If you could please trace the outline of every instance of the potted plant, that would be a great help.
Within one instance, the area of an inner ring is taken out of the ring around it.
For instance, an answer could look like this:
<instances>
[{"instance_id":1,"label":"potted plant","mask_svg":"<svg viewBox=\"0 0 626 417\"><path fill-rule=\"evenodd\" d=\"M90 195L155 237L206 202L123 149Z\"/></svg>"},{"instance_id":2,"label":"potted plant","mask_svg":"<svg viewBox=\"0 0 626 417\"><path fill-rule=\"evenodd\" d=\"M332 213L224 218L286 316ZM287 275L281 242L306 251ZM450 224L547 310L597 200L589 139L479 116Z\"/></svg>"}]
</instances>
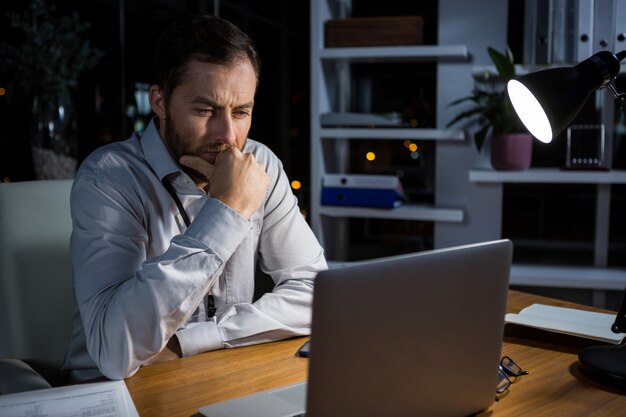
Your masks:
<instances>
[{"instance_id":1,"label":"potted plant","mask_svg":"<svg viewBox=\"0 0 626 417\"><path fill-rule=\"evenodd\" d=\"M91 24L81 21L76 12L66 15L59 15L55 6L46 4L46 0L32 0L27 10L22 13L7 13L10 27L15 30L15 42L0 42L0 65L10 77L7 94L18 94L32 100L31 146L34 166L37 178L41 179L73 177L77 162L76 158L78 143L72 93L77 86L80 76L86 71L94 67L103 55L102 51L92 46L87 34Z\"/></svg>"},{"instance_id":2,"label":"potted plant","mask_svg":"<svg viewBox=\"0 0 626 417\"><path fill-rule=\"evenodd\" d=\"M491 161L493 168L501 170L521 170L526 169L530 166L532 153L532 137L526 130L512 107L505 88L507 82L516 76L512 53L508 47L505 55L490 47L487 51L496 68L497 77L492 77L487 71L482 79L477 80L471 95L456 100L450 104L452 106L467 102L473 102L473 107L458 114L453 120L448 123L449 127L463 120L469 120L469 124L478 124L478 129L474 136L475 144L479 153L488 135L491 135Z\"/></svg>"}]
</instances>

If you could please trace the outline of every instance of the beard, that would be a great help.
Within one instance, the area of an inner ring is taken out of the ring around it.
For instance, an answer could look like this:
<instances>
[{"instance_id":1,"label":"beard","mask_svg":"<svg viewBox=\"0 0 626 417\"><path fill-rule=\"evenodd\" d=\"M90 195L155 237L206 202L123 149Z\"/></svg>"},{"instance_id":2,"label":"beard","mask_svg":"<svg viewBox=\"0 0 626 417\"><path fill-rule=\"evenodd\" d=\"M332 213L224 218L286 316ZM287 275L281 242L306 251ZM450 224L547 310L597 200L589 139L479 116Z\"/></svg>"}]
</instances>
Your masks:
<instances>
[{"instance_id":1,"label":"beard","mask_svg":"<svg viewBox=\"0 0 626 417\"><path fill-rule=\"evenodd\" d=\"M198 149L196 149L184 139L184 136L177 127L173 120L168 113L166 113L164 137L165 142L168 148L177 162L182 155L196 155L200 153Z\"/></svg>"},{"instance_id":2,"label":"beard","mask_svg":"<svg viewBox=\"0 0 626 417\"><path fill-rule=\"evenodd\" d=\"M169 112L166 112L164 135L164 141L169 150L177 161L184 155L191 155L200 156L205 153L212 152L220 152L231 147L229 144L212 144L204 145L202 144L195 146L185 139L185 135L184 135L170 116ZM242 144L243 145L238 149L243 152L247 138Z\"/></svg>"},{"instance_id":3,"label":"beard","mask_svg":"<svg viewBox=\"0 0 626 417\"><path fill-rule=\"evenodd\" d=\"M176 124L170 116L169 112L166 112L165 118L164 141L167 147L182 171L188 174L196 183L206 180L206 176L195 170L183 165L178 162L181 156L188 155L202 156L202 154L210 152L220 152L231 147L229 144L211 144L205 145L201 144L194 146L190 140L186 140L186 135L178 128ZM243 152L247 138L239 149Z\"/></svg>"}]
</instances>

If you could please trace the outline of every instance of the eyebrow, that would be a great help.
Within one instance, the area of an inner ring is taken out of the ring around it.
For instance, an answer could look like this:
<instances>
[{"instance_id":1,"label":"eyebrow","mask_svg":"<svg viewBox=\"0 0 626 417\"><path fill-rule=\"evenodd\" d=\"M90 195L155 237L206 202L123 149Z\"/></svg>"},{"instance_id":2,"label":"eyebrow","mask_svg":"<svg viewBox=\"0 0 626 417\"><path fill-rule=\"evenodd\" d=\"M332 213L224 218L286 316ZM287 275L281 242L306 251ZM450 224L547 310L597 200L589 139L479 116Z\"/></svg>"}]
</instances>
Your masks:
<instances>
[{"instance_id":1,"label":"eyebrow","mask_svg":"<svg viewBox=\"0 0 626 417\"><path fill-rule=\"evenodd\" d=\"M212 100L202 97L197 97L192 100L192 103L196 104L200 104L209 105L216 108L221 109L225 107ZM253 101L239 105L234 106L234 108L240 109L241 108L251 108L255 105Z\"/></svg>"}]
</instances>

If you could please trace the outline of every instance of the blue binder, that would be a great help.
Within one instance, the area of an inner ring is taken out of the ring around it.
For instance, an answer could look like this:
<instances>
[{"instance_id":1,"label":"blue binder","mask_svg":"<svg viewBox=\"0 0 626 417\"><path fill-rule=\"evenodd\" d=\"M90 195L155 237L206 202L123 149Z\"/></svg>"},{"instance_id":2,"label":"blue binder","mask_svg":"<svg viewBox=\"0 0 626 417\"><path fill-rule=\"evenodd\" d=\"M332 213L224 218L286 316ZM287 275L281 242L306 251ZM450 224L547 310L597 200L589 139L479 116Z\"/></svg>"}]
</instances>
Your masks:
<instances>
[{"instance_id":1,"label":"blue binder","mask_svg":"<svg viewBox=\"0 0 626 417\"><path fill-rule=\"evenodd\" d=\"M394 189L374 189L358 188L336 187L324 187L322 190L321 204L335 206L355 206L381 208L394 208L400 206L404 200L403 196Z\"/></svg>"}]
</instances>

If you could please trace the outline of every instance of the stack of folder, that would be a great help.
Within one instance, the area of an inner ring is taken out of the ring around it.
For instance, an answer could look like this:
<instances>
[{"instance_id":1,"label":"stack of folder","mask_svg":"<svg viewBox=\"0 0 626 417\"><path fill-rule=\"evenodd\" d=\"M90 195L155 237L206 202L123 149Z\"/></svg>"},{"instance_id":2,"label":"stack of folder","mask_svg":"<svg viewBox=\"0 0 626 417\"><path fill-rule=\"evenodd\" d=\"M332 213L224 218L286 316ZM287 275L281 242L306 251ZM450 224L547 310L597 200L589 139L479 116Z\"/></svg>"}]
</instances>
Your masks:
<instances>
[{"instance_id":1,"label":"stack of folder","mask_svg":"<svg viewBox=\"0 0 626 417\"><path fill-rule=\"evenodd\" d=\"M321 203L323 205L338 206L354 206L378 208L394 208L398 207L406 200L402 184L397 176L381 175L362 175L330 174L323 176Z\"/></svg>"}]
</instances>

